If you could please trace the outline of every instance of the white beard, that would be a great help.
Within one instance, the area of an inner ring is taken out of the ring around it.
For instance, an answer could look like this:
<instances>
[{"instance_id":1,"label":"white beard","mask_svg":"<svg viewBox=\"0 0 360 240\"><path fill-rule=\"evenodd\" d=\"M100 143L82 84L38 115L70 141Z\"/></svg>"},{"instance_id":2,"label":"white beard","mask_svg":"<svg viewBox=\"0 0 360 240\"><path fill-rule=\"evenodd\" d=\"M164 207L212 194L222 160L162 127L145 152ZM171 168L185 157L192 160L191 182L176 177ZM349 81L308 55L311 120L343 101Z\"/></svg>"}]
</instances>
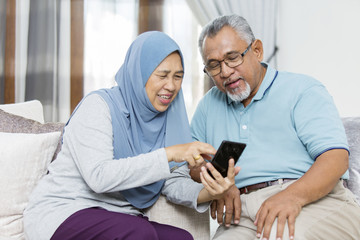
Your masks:
<instances>
[{"instance_id":1,"label":"white beard","mask_svg":"<svg viewBox=\"0 0 360 240\"><path fill-rule=\"evenodd\" d=\"M249 84L245 81L244 82L246 87L244 91L240 91L242 92L236 94L229 91L227 91L227 94L229 98L236 102L241 102L249 97L250 93L251 93L251 89ZM238 90L238 87L237 89L234 90Z\"/></svg>"}]
</instances>

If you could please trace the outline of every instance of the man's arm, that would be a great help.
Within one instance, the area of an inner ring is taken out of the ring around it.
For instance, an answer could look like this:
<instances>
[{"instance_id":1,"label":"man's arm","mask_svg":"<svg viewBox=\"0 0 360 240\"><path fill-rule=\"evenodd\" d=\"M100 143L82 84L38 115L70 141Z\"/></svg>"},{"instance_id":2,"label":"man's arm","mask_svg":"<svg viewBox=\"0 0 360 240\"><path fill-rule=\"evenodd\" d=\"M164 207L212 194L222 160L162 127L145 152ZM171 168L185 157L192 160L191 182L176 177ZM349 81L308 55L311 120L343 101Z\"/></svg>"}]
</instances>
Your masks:
<instances>
[{"instance_id":1,"label":"man's arm","mask_svg":"<svg viewBox=\"0 0 360 240\"><path fill-rule=\"evenodd\" d=\"M277 237L282 238L284 228L286 221L288 224L290 237L294 237L295 220L301 211L302 207L323 197L331 191L348 168L348 151L344 149L332 149L320 155L310 169L298 180L283 191L271 197L264 202L258 211L255 222L257 226L257 235L259 238L263 230L263 237L268 239L270 235L270 230L276 218L278 222L277 229Z\"/></svg>"},{"instance_id":2,"label":"man's arm","mask_svg":"<svg viewBox=\"0 0 360 240\"><path fill-rule=\"evenodd\" d=\"M237 187L233 186L226 194L224 198L215 200L211 204L211 218L216 219L219 224L223 224L224 210L225 206L225 215L224 224L229 227L233 218L234 223L237 224L239 223L241 212L241 206L240 193ZM194 167L190 169L190 176L194 181L201 182L200 175L201 167Z\"/></svg>"},{"instance_id":3,"label":"man's arm","mask_svg":"<svg viewBox=\"0 0 360 240\"><path fill-rule=\"evenodd\" d=\"M211 208L211 215L213 219L217 218L218 223L222 225L224 212L224 205L226 205L225 220L225 225L230 226L233 216L235 225L239 222L241 213L241 206L240 195L239 191L236 186L233 186L227 193L224 199L220 199L212 201ZM210 112L207 110L209 107L214 105L203 98L198 105L191 121L191 126L192 136L194 141L208 142L206 131L207 119L209 118L207 113ZM200 177L201 166L197 168L190 168L190 175L192 179L198 182L201 182ZM213 109L210 110L212 116L214 114Z\"/></svg>"},{"instance_id":4,"label":"man's arm","mask_svg":"<svg viewBox=\"0 0 360 240\"><path fill-rule=\"evenodd\" d=\"M204 162L201 166L195 167L197 166L193 167L188 166L188 167L190 170L190 175L193 180L199 183L201 183L200 174L202 165L203 166L205 166L206 162Z\"/></svg>"}]
</instances>

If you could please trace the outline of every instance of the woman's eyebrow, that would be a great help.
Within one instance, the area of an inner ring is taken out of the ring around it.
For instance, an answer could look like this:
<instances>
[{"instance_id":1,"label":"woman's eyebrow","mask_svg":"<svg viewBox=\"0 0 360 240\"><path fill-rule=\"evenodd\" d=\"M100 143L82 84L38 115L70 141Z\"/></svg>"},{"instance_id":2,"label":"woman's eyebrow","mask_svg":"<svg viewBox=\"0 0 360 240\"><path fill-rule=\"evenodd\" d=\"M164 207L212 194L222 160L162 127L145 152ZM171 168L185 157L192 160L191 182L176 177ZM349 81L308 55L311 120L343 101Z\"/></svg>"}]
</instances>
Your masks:
<instances>
[{"instance_id":1,"label":"woman's eyebrow","mask_svg":"<svg viewBox=\"0 0 360 240\"><path fill-rule=\"evenodd\" d=\"M157 70L157 73L166 73L167 74L171 72L170 70Z\"/></svg>"},{"instance_id":2,"label":"woman's eyebrow","mask_svg":"<svg viewBox=\"0 0 360 240\"><path fill-rule=\"evenodd\" d=\"M163 73L168 74L172 71L168 70L158 70L157 73ZM175 72L176 73L182 73L183 75L184 71L185 70L180 70Z\"/></svg>"}]
</instances>

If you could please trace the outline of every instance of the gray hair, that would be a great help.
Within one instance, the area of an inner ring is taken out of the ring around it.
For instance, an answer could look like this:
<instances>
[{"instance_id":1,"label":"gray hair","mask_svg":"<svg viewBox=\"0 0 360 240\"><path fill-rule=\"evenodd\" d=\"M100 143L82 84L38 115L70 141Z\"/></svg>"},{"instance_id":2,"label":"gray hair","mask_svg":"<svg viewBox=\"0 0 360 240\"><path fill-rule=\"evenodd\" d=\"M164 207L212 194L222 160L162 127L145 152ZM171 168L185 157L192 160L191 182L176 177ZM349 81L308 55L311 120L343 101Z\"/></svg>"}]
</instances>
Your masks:
<instances>
[{"instance_id":1,"label":"gray hair","mask_svg":"<svg viewBox=\"0 0 360 240\"><path fill-rule=\"evenodd\" d=\"M200 53L203 58L203 43L205 38L208 37L214 37L223 27L228 26L232 28L237 32L241 39L245 40L248 44L249 44L255 40L255 37L247 21L242 17L238 15L234 14L232 15L226 15L216 18L207 24L203 29L201 33L199 38L198 45L200 52Z\"/></svg>"}]
</instances>

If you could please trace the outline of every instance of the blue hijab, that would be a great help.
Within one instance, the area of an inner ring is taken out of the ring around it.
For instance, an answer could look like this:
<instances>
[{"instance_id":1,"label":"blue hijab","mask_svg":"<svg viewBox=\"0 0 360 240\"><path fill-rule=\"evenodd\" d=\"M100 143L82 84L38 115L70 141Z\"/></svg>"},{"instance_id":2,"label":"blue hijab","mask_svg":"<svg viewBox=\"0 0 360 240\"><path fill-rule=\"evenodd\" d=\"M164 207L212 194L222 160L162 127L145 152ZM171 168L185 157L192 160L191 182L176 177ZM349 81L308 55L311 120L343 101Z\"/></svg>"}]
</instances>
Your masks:
<instances>
[{"instance_id":1,"label":"blue hijab","mask_svg":"<svg viewBox=\"0 0 360 240\"><path fill-rule=\"evenodd\" d=\"M180 54L183 67L183 57L179 47L170 37L163 33L154 31L144 33L138 36L129 48L123 64L120 68L115 77L117 84L118 85L110 89L103 89L93 92L102 96L109 106L112 121L113 133L114 159L136 156L143 153L148 153L160 148L183 143L191 142L191 136L182 91L180 90L176 97L165 112L160 112L155 109L148 98L145 88L146 83L152 73L157 67L167 56L176 51ZM146 208L155 203L159 196L165 180L162 180L148 185L122 191L122 195L134 206L141 209ZM175 167L176 163L169 162L169 168Z\"/></svg>"}]
</instances>

